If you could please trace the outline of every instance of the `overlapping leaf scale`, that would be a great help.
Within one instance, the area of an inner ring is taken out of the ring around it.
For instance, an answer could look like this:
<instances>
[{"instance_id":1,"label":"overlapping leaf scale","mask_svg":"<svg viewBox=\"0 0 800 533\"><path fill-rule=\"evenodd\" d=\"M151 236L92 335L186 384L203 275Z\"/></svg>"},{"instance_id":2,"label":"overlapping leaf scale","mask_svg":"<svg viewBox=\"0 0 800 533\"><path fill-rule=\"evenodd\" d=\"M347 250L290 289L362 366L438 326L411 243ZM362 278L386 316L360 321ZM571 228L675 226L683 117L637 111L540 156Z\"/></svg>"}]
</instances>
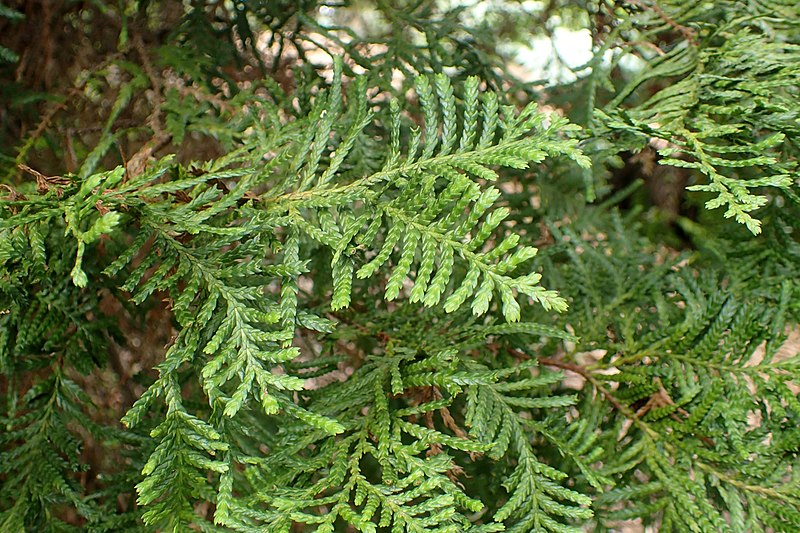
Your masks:
<instances>
[{"instance_id":1,"label":"overlapping leaf scale","mask_svg":"<svg viewBox=\"0 0 800 533\"><path fill-rule=\"evenodd\" d=\"M566 304L557 294L538 285L540 276L534 273L513 276L514 269L535 255L535 248L518 245L519 237L501 226L509 214L508 208L494 206L501 193L486 182L497 179L496 167L523 169L547 157L565 155L584 166L588 162L578 151L575 141L560 135L572 129L563 119L548 119L531 106L518 113L506 106L501 112L496 96L488 91L479 97L478 80L472 77L465 82L462 102L457 101L448 78L440 74L434 78L420 77L416 84L424 119L422 135L412 134L405 161L399 153L400 118L399 105L392 105L392 151L381 176L362 180L370 183L378 179L389 181L381 196L373 197L359 213L340 214L340 242L335 246L333 261L334 309L344 307L349 301L353 272L358 279L371 278L395 256L396 260L387 281L384 295L388 301L403 295L430 307L443 301L446 312L454 312L469 303L476 316L488 312L495 295L499 293L502 313L508 321L517 321L520 315L518 295L526 295L548 309L564 310ZM357 268L346 252L355 241L360 246L374 246L375 240L380 242L369 260Z\"/></svg>"},{"instance_id":2,"label":"overlapping leaf scale","mask_svg":"<svg viewBox=\"0 0 800 533\"><path fill-rule=\"evenodd\" d=\"M106 271L110 274L120 271L146 245L159 252L147 255L130 273L123 289L132 292L133 301L140 302L150 297L156 289L173 296L172 307L181 330L162 367L164 380L185 362L203 360L199 378L211 405L221 407L225 416L232 417L253 398L266 413L276 413L281 407L280 392L302 389L304 381L272 370L278 366L296 357L299 351L291 345L297 323L297 292L296 279L306 268L298 253L298 233L290 230L283 244L283 253L273 265L268 265L261 259L281 244L263 234L262 227L280 223L283 218L256 217L234 224L224 224L230 231L207 231L206 225L197 222L215 217L228 217L250 185L245 177L231 192L196 184L192 201L177 205L144 203L138 207L146 213L145 221L161 220L161 224L146 222L133 243ZM136 413L155 398L145 395L147 402L135 405L127 418L133 424L139 417ZM308 420L335 431L337 425L311 416ZM187 224L194 229L194 235L179 234L172 228L181 228ZM164 393L164 386L158 382L152 387L156 397ZM268 290L270 284L280 284L278 297ZM312 327L320 320L308 319L305 324ZM223 208L206 208L209 201ZM307 415L301 409L296 416ZM215 179L212 173L205 180Z\"/></svg>"},{"instance_id":3,"label":"overlapping leaf scale","mask_svg":"<svg viewBox=\"0 0 800 533\"><path fill-rule=\"evenodd\" d=\"M493 519L506 525L506 531L520 532L537 530L558 531L582 531L569 523L584 520L592 516L591 500L586 496L561 485L567 474L545 464L537 457L529 438L530 432L545 428L541 423L531 421L531 417L520 413L528 409L565 407L576 403L573 397L537 393L536 391L547 391L546 387L560 381L563 376L559 373L543 372L535 376L521 374L531 366L523 364L521 367L506 369L489 374L492 378L488 383L471 385L467 397L466 423L475 438L491 446L488 455L495 460L513 456L516 465L504 484L509 497L498 505ZM567 442L561 442L562 446L569 448ZM579 458L582 454L576 451L574 455Z\"/></svg>"},{"instance_id":4,"label":"overlapping leaf scale","mask_svg":"<svg viewBox=\"0 0 800 533\"><path fill-rule=\"evenodd\" d=\"M414 362L416 351L400 347L382 357L372 360L356 372L358 379L331 384L315 402L315 411L348 420L346 431L336 438L304 431L293 435L297 428L282 436L277 446L280 451L247 467L248 476L257 476L261 489L254 499L259 505L268 504L257 514L269 531L284 531L297 522L315 527L315 531L333 531L333 523L344 522L357 531L376 531L383 527L397 531L486 532L503 530L500 524L471 525L468 515L482 511L484 503L468 496L454 480L454 458L450 453L484 453L492 446L422 422L438 411L451 405L453 397L444 397L412 406L398 407L390 398L411 394L432 377L444 386L450 382L458 392L457 364L453 350ZM302 450L311 454L307 461L296 461L291 458ZM329 512L321 516L312 510L320 505L328 506ZM368 463L377 465L377 469L365 468Z\"/></svg>"},{"instance_id":5,"label":"overlapping leaf scale","mask_svg":"<svg viewBox=\"0 0 800 533\"><path fill-rule=\"evenodd\" d=\"M791 177L796 170L796 162L784 156L785 149L795 143L800 135L793 103L800 80L800 70L796 67L800 49L796 44L776 41L744 24L718 27L718 35L709 37L715 44L677 46L629 83L604 110L595 112L605 128L618 133L632 133L644 143L651 142L662 157L660 164L695 170L705 177L705 182L689 185L688 190L712 193L705 205L708 209L725 208L724 218L732 218L744 225L754 234L761 233L761 222L751 214L768 203L768 198L760 189L775 188L794 201L800 200ZM619 106L641 84L668 76L682 76L682 80L662 88L644 102L628 110L620 110Z\"/></svg>"}]
</instances>

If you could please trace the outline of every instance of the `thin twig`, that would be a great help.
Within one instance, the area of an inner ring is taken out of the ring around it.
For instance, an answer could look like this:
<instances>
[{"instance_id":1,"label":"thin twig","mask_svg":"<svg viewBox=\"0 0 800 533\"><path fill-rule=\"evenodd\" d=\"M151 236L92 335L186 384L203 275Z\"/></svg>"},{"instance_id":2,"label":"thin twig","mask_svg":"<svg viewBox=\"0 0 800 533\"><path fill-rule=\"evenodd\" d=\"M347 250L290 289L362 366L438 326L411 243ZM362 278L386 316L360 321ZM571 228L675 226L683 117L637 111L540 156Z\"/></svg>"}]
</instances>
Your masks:
<instances>
[{"instance_id":1,"label":"thin twig","mask_svg":"<svg viewBox=\"0 0 800 533\"><path fill-rule=\"evenodd\" d=\"M162 114L162 108L164 101L161 80L154 69L140 35L135 34L132 40L142 63L143 68L151 83L154 93L154 108L149 121L151 127L157 136L163 133Z\"/></svg>"},{"instance_id":2,"label":"thin twig","mask_svg":"<svg viewBox=\"0 0 800 533\"><path fill-rule=\"evenodd\" d=\"M609 402L614 408L633 419L638 419L635 413L629 408L617 400L610 391L606 388L595 378L593 374L582 367L578 365L564 362L549 358L539 358L538 362L545 365L563 369L576 373L592 384ZM518 350L513 351L518 353Z\"/></svg>"},{"instance_id":3,"label":"thin twig","mask_svg":"<svg viewBox=\"0 0 800 533\"><path fill-rule=\"evenodd\" d=\"M656 1L654 0L652 4L648 4L640 0L626 0L631 4L639 7L645 10L650 10L656 13L657 16L684 36L692 45L696 45L695 34L694 30L678 23L663 11Z\"/></svg>"}]
</instances>

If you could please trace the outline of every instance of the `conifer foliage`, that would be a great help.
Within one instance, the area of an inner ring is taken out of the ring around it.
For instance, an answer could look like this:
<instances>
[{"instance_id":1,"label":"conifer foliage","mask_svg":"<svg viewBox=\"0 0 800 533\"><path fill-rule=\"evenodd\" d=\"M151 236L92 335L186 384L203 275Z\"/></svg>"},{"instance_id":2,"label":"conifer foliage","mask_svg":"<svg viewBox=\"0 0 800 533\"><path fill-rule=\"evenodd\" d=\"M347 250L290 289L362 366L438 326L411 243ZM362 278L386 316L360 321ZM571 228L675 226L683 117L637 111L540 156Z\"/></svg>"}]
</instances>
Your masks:
<instances>
[{"instance_id":1,"label":"conifer foliage","mask_svg":"<svg viewBox=\"0 0 800 533\"><path fill-rule=\"evenodd\" d=\"M0 531L507 532L609 530L650 526L665 531L789 531L800 529L798 342L800 258L797 170L800 7L789 1L695 3L669 0L518 3L446 7L446 2L155 2L128 0L64 6L21 1L0 3L2 99L0 237ZM558 41L558 28L591 37L592 60L576 68L552 58L566 78L532 81L512 67L511 43ZM37 25L48 30L36 45L21 38ZM662 209L664 194L678 195L677 213ZM65 79L48 76L59 63Z\"/></svg>"}]
</instances>

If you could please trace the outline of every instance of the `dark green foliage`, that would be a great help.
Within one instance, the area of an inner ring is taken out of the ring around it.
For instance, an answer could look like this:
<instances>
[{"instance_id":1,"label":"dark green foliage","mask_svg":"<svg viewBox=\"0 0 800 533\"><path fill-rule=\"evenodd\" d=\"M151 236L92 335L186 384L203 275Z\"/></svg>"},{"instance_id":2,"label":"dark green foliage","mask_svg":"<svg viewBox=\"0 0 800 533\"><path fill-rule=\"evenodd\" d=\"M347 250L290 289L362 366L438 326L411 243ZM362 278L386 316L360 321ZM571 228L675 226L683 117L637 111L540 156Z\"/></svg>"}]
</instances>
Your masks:
<instances>
[{"instance_id":1,"label":"dark green foliage","mask_svg":"<svg viewBox=\"0 0 800 533\"><path fill-rule=\"evenodd\" d=\"M116 23L119 34L99 65L73 64L75 88L48 89L77 98L42 107L43 123L3 149L0 218L0 531L508 532L614 530L629 520L666 531L791 531L800 528L798 358L800 253L796 174L799 10L793 2L760 2L752 13L737 3L603 2L588 9L561 1L530 13L501 3L481 15L465 7L443 9L436 3L186 2L178 8L136 1L61 8L63 20ZM511 75L504 43L552 34L554 16L565 26L593 31L595 57L567 84L534 87ZM661 214L654 184L680 183L678 211ZM640 162L632 182L618 181L632 157ZM20 25L19 9L0 5L0 17ZM22 111L3 124L4 137L24 122ZM17 62L16 51L0 47L0 60ZM535 103L544 90L549 106Z\"/></svg>"}]
</instances>

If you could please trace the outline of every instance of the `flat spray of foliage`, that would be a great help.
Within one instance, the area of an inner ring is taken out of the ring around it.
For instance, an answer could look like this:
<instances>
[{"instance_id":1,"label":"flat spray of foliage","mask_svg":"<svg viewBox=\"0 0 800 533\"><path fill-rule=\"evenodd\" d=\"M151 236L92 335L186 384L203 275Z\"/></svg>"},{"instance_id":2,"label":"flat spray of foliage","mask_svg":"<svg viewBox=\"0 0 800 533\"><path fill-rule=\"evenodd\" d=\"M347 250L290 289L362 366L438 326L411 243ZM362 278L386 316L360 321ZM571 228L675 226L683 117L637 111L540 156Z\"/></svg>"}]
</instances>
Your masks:
<instances>
[{"instance_id":1,"label":"flat spray of foliage","mask_svg":"<svg viewBox=\"0 0 800 533\"><path fill-rule=\"evenodd\" d=\"M663 531L791 531L800 529L798 336L800 260L797 160L800 138L800 7L791 0L696 2L652 0L518 4L493 3L485 10L441 7L438 2L295 2L161 3L131 0L60 6L19 1L0 4L0 27L7 36L41 35L38 44L11 38L0 47L3 97L0 222L0 531L509 532L607 530L651 525ZM550 36L557 26L591 31L594 57L560 84L517 78L505 44ZM675 182L679 211L665 213L658 195ZM68 79L52 80L53 60Z\"/></svg>"}]
</instances>

